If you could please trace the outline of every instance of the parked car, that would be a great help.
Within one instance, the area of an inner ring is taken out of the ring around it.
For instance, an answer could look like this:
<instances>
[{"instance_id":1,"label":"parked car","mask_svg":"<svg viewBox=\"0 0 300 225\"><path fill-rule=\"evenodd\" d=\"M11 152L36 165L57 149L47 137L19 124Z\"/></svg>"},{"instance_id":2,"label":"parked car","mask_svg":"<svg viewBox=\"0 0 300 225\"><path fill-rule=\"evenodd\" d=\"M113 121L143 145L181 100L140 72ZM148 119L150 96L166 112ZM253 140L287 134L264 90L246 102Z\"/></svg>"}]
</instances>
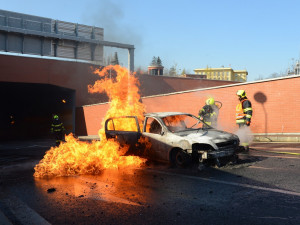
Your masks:
<instances>
[{"instance_id":1,"label":"parked car","mask_svg":"<svg viewBox=\"0 0 300 225\"><path fill-rule=\"evenodd\" d=\"M182 168L191 162L196 161L200 163L213 162L220 167L220 160L227 159L233 160L237 158L236 153L239 147L239 138L234 134L212 128L194 115L188 113L176 112L162 112L158 113L152 113L146 114L142 130L140 128L139 122L136 116L128 116L112 118L107 119L105 123L105 131L107 139L113 138L123 145L129 145L128 154L143 155L155 160L169 162ZM138 140L145 139L152 145L147 149L144 144Z\"/></svg>"}]
</instances>

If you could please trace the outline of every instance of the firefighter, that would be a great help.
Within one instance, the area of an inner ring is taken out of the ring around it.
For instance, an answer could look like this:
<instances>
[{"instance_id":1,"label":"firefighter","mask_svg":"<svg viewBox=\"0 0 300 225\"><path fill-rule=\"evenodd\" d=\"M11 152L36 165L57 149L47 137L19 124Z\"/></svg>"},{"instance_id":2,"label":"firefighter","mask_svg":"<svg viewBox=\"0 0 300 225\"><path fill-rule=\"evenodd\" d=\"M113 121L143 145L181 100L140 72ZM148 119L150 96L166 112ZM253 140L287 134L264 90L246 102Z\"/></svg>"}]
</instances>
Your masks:
<instances>
[{"instance_id":1,"label":"firefighter","mask_svg":"<svg viewBox=\"0 0 300 225\"><path fill-rule=\"evenodd\" d=\"M65 129L63 124L59 118L59 116L57 115L53 115L53 118L51 126L51 133L54 134L56 141L56 146L60 146L58 145L63 141L63 137Z\"/></svg>"},{"instance_id":2,"label":"firefighter","mask_svg":"<svg viewBox=\"0 0 300 225\"><path fill-rule=\"evenodd\" d=\"M205 105L199 112L199 118L201 119L207 124L215 128L217 127L217 121L219 112L219 108L215 105L215 101L214 98L208 98L205 103Z\"/></svg>"},{"instance_id":3,"label":"firefighter","mask_svg":"<svg viewBox=\"0 0 300 225\"><path fill-rule=\"evenodd\" d=\"M239 103L236 107L236 124L238 124L239 128L244 130L245 131L247 130L243 128L249 127L251 123L251 120L253 112L251 103L247 98L245 90L238 90L236 94L238 97L240 102ZM244 140L241 140L241 146L243 147L245 151L249 151L249 144L248 137L244 137Z\"/></svg>"}]
</instances>

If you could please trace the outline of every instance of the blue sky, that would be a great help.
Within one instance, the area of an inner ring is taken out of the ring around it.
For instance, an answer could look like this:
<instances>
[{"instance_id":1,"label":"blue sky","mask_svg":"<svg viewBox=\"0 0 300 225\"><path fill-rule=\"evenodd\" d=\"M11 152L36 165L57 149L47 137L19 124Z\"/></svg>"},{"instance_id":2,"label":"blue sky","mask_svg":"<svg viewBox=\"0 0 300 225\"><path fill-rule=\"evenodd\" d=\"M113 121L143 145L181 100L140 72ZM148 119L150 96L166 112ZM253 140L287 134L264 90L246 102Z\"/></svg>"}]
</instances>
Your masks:
<instances>
[{"instance_id":1,"label":"blue sky","mask_svg":"<svg viewBox=\"0 0 300 225\"><path fill-rule=\"evenodd\" d=\"M274 73L284 73L294 62L300 58L300 32L299 25L300 1L296 0L196 0L82 0L28 0L24 1L18 0L1 0L1 9L71 22L95 26L104 28L104 40L135 45L135 68L140 67L146 69L154 56L159 56L167 69L177 64L178 71L185 69L188 73L193 73L193 69L211 67L231 67L235 70L245 69L249 72L248 81L252 81L260 77L267 77ZM109 55L117 50L120 63L127 67L127 50L107 48L105 54Z\"/></svg>"}]
</instances>

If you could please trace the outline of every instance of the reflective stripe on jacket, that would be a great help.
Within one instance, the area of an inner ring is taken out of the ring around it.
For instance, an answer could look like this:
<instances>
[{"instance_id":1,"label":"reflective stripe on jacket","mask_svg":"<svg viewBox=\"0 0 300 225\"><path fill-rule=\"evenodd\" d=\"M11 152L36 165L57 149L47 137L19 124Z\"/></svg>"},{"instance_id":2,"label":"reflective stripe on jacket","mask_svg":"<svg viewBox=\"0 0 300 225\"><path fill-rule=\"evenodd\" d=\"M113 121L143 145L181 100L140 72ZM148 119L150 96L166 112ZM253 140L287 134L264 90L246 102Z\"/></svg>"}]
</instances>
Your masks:
<instances>
[{"instance_id":1,"label":"reflective stripe on jacket","mask_svg":"<svg viewBox=\"0 0 300 225\"><path fill-rule=\"evenodd\" d=\"M246 123L246 121L249 121L250 123L252 116L252 111L251 102L246 98L247 99L243 99L236 107L236 122L237 124Z\"/></svg>"},{"instance_id":2,"label":"reflective stripe on jacket","mask_svg":"<svg viewBox=\"0 0 300 225\"><path fill-rule=\"evenodd\" d=\"M57 124L53 123L52 123L51 127L51 131L54 132L59 132L64 130L63 122L62 124L61 122Z\"/></svg>"},{"instance_id":3,"label":"reflective stripe on jacket","mask_svg":"<svg viewBox=\"0 0 300 225\"><path fill-rule=\"evenodd\" d=\"M211 126L216 127L217 125L217 121L219 112L219 108L215 105L205 105L199 112L199 118L202 117L204 122Z\"/></svg>"}]
</instances>

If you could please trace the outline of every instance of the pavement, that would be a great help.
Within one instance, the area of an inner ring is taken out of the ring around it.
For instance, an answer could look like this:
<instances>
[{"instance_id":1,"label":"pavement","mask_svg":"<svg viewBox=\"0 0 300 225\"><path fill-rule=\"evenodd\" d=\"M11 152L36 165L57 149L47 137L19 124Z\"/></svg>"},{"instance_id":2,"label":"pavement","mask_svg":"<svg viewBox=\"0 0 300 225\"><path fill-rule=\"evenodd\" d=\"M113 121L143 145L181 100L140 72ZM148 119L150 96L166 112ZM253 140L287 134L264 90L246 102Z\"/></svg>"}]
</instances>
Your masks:
<instances>
[{"instance_id":1,"label":"pavement","mask_svg":"<svg viewBox=\"0 0 300 225\"><path fill-rule=\"evenodd\" d=\"M293 157L300 157L300 142L254 142L250 144L250 152L262 152L266 153L275 154L293 155ZM19 150L23 149L27 151L30 149L35 149L35 147L42 147L46 148L54 145L53 140L46 139L44 140L18 141L14 142L10 141L11 142L0 142L0 161L5 159L5 151L10 151L19 149ZM31 219L39 224L50 224L42 218L37 215L33 212L31 210L28 206L24 206L24 204L22 203L15 207L19 208L22 204L22 210L26 209L26 216L31 215L30 219ZM0 209L0 225L12 225L12 224L2 211ZM94 135L95 136L81 136L77 138L82 141L87 141L100 140L98 136ZM29 219L23 224L28 224Z\"/></svg>"}]
</instances>

